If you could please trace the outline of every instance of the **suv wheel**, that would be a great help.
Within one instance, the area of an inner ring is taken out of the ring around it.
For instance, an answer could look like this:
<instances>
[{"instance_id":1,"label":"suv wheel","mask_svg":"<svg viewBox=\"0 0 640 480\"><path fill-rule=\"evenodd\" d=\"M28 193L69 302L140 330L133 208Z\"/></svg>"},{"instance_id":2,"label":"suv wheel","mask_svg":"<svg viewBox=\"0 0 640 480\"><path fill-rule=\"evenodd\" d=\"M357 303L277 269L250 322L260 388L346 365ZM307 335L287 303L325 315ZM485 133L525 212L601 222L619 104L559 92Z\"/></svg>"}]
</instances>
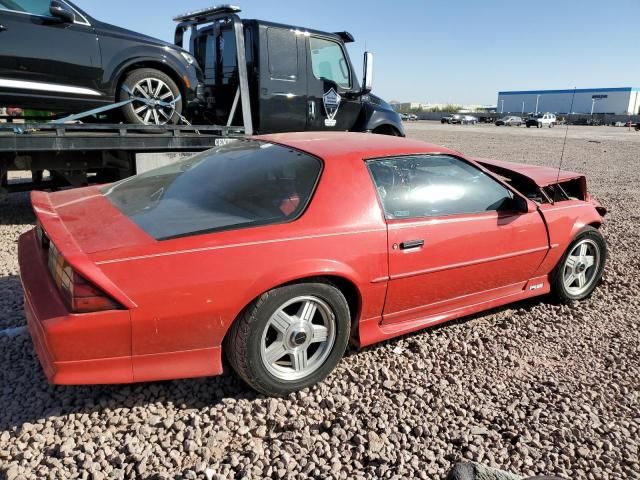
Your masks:
<instances>
[{"instance_id":1,"label":"suv wheel","mask_svg":"<svg viewBox=\"0 0 640 480\"><path fill-rule=\"evenodd\" d=\"M180 96L180 90L176 84L169 76L162 72L154 69L145 68L132 71L126 78L123 83L134 96L145 99L145 101L135 100L121 108L127 123L142 125L161 125L177 123L182 113L183 102ZM119 93L119 101L127 100L130 96L122 89Z\"/></svg>"},{"instance_id":2,"label":"suv wheel","mask_svg":"<svg viewBox=\"0 0 640 480\"><path fill-rule=\"evenodd\" d=\"M234 323L225 340L224 347L228 359L235 370L251 387L264 394L279 396L311 386L321 381L334 369L346 350L350 332L350 316L348 304L342 293L329 283L301 283L277 288L264 294L246 309Z\"/></svg>"}]
</instances>

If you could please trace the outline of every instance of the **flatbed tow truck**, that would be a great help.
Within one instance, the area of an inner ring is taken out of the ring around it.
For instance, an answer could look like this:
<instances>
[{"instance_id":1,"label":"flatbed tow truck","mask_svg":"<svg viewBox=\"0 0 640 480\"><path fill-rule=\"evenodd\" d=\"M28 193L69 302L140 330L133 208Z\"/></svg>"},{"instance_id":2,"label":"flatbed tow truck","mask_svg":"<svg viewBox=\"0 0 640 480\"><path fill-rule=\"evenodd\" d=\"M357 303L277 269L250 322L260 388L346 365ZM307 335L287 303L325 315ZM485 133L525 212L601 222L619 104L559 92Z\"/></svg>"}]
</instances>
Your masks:
<instances>
[{"instance_id":1,"label":"flatbed tow truck","mask_svg":"<svg viewBox=\"0 0 640 480\"><path fill-rule=\"evenodd\" d=\"M185 125L150 125L78 123L84 119L117 108L117 104L45 123L0 123L0 189L7 192L75 187L118 180L139 173L138 153L199 152L249 135L292 131L345 130L404 136L400 116L383 100L371 94L373 54L365 52L363 84L359 84L345 46L354 39L348 32L329 33L257 20L241 20L238 7L222 6L177 16L175 43L181 47L188 31L191 51L204 72L202 108L194 113L194 119L182 119ZM7 175L12 171L31 171L31 181L10 182ZM199 123L191 126L190 120Z\"/></svg>"}]
</instances>

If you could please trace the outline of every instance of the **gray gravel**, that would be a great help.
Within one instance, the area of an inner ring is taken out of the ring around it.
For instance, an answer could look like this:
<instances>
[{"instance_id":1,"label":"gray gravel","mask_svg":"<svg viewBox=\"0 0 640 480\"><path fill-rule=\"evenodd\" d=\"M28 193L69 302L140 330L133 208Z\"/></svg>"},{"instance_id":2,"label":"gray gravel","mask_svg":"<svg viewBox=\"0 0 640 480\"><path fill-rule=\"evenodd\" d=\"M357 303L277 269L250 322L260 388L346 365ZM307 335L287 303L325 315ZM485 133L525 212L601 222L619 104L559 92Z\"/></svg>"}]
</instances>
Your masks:
<instances>
[{"instance_id":1,"label":"gray gravel","mask_svg":"<svg viewBox=\"0 0 640 480\"><path fill-rule=\"evenodd\" d=\"M116 387L51 387L46 383L27 335L0 336L0 470L9 480L27 478L149 479L154 478L408 478L441 479L457 460L472 460L524 476L544 473L579 479L640 479L639 447L640 335L638 331L640 248L639 230L640 206L640 134L607 127L575 127L570 133L564 166L589 174L590 189L611 211L605 233L610 243L610 259L602 286L585 302L560 308L544 299L517 304L357 352L350 352L332 376L318 387L277 400L257 396L231 374L216 378ZM551 165L558 163L564 131L470 126L461 127L421 122L408 126L409 135L445 145L473 155ZM0 201L0 330L24 326L16 254L16 239L33 221L25 194Z\"/></svg>"}]
</instances>

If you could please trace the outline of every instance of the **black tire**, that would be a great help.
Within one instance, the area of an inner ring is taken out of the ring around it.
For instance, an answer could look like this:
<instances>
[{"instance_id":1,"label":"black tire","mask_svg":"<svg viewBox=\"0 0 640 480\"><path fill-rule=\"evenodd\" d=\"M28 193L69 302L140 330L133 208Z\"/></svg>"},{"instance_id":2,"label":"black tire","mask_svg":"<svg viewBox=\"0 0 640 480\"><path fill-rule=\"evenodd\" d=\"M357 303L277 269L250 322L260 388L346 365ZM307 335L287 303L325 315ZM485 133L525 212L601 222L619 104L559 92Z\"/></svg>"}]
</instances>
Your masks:
<instances>
[{"instance_id":1,"label":"black tire","mask_svg":"<svg viewBox=\"0 0 640 480\"><path fill-rule=\"evenodd\" d=\"M587 226L581 231L571 243L552 273L551 282L552 295L558 303L564 304L585 299L590 296L601 281L606 263L607 249L606 241L600 232L593 227ZM599 248L599 264L595 266L596 270L594 279L587 290L578 295L574 295L569 292L565 286L563 275L564 267L568 257L578 243L586 239L592 240Z\"/></svg>"},{"instance_id":2,"label":"black tire","mask_svg":"<svg viewBox=\"0 0 640 480\"><path fill-rule=\"evenodd\" d=\"M340 290L328 283L312 282L284 286L272 290L262 295L244 310L233 324L224 341L224 348L227 358L237 374L250 386L259 392L269 396L280 396L309 387L324 380L335 367L343 356L349 342L351 319L348 303ZM335 318L335 341L328 356L320 367L305 377L298 380L285 381L273 375L264 365L261 356L262 335L272 315L287 302L300 296L312 296L323 300L330 308Z\"/></svg>"},{"instance_id":3,"label":"black tire","mask_svg":"<svg viewBox=\"0 0 640 480\"><path fill-rule=\"evenodd\" d=\"M171 91L174 98L178 98L181 93L179 88L173 79L165 73L155 69L147 68L141 68L130 72L127 76L122 84L127 87L129 91L133 91L136 84L146 79L150 79L154 81L158 80L164 83ZM150 124L156 124L153 122L146 123L135 114L136 103L131 103L122 107L122 113L127 123L139 125ZM180 117L178 114L183 114L183 103L182 98L175 103L175 111L168 120L163 117L161 124L174 124L179 122ZM118 93L119 102L126 100L130 97L121 87Z\"/></svg>"}]
</instances>

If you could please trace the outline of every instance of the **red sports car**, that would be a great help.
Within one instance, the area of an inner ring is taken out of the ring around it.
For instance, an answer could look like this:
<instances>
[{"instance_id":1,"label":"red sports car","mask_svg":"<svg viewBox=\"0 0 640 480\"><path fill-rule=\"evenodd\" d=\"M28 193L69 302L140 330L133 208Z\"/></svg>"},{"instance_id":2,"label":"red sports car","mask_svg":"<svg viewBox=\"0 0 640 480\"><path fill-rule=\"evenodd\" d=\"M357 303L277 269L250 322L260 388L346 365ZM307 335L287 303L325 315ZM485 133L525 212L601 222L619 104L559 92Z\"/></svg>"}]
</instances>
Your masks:
<instances>
[{"instance_id":1,"label":"red sports car","mask_svg":"<svg viewBox=\"0 0 640 480\"><path fill-rule=\"evenodd\" d=\"M19 238L19 256L28 324L39 359L50 381L56 384L109 384L216 375L223 371L223 352L237 372L251 387L272 396L304 388L322 380L336 366L350 340L363 346L497 306L552 292L560 301L579 300L589 296L602 277L607 248L599 229L606 211L587 193L585 176L557 169L467 158L457 152L418 141L357 133L298 133L257 137L238 141L149 172L106 186L31 195L38 227Z\"/></svg>"}]
</instances>

